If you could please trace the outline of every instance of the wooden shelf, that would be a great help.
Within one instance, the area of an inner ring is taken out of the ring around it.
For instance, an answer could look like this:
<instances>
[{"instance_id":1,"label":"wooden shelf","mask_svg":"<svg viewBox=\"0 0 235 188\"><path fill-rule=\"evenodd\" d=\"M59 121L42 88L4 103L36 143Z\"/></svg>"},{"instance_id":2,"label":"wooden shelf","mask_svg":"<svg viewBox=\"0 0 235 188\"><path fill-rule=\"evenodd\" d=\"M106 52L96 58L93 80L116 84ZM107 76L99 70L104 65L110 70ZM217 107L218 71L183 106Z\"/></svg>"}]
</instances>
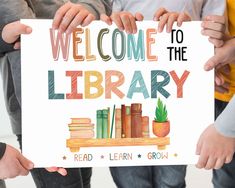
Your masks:
<instances>
[{"instance_id":1,"label":"wooden shelf","mask_svg":"<svg viewBox=\"0 0 235 188\"><path fill-rule=\"evenodd\" d=\"M162 150L166 149L166 145L169 145L170 143L170 139L169 137L166 137L162 138L125 138L101 139L68 139L66 144L69 149L70 147L71 152L79 152L80 148L83 147L103 147L122 146L139 146L156 145L158 149L158 150Z\"/></svg>"}]
</instances>

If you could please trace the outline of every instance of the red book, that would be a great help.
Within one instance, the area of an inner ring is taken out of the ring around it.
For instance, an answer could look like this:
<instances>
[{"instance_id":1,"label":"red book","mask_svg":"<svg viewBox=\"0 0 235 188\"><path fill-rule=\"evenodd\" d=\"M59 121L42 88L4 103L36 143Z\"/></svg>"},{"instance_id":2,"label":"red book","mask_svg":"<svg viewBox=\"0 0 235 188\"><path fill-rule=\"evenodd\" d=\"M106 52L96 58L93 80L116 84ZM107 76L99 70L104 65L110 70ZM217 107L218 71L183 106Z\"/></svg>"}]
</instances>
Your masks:
<instances>
[{"instance_id":1,"label":"red book","mask_svg":"<svg viewBox=\"0 0 235 188\"><path fill-rule=\"evenodd\" d=\"M121 115L122 129L122 138L125 138L126 136L126 128L125 119L126 113L126 109L125 105L121 105Z\"/></svg>"},{"instance_id":2,"label":"red book","mask_svg":"<svg viewBox=\"0 0 235 188\"><path fill-rule=\"evenodd\" d=\"M131 104L131 137L134 138L138 138L142 137L142 104L138 103L134 103L136 104Z\"/></svg>"}]
</instances>

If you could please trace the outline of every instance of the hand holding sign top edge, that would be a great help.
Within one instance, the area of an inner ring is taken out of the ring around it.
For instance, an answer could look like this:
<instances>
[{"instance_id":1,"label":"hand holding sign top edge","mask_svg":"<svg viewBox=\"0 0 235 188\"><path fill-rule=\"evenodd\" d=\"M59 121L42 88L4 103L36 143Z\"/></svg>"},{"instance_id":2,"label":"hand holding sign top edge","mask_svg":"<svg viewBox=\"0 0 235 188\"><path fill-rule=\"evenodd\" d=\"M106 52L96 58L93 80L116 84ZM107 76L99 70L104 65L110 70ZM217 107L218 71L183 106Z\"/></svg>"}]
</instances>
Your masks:
<instances>
[{"instance_id":1,"label":"hand holding sign top edge","mask_svg":"<svg viewBox=\"0 0 235 188\"><path fill-rule=\"evenodd\" d=\"M161 8L157 10L154 16L154 21L159 21L158 26L158 32L160 32L161 33L164 29L165 25L166 27L166 32L170 33L172 29L173 25L175 21L177 22L177 26L180 27L184 21L191 21L191 17L185 12L177 13L179 12L170 12L167 10L163 8Z\"/></svg>"}]
</instances>

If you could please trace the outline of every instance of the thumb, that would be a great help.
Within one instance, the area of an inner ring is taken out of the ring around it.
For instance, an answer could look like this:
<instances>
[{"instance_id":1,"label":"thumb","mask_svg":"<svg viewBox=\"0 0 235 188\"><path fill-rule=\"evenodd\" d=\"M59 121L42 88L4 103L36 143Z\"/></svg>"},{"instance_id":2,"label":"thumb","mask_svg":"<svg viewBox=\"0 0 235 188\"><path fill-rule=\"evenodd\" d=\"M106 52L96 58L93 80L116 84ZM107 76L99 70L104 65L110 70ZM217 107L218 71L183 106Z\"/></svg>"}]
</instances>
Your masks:
<instances>
[{"instance_id":1,"label":"thumb","mask_svg":"<svg viewBox=\"0 0 235 188\"><path fill-rule=\"evenodd\" d=\"M16 42L16 41L22 33L23 34L30 34L32 32L32 28L23 24L22 24L18 21L16 22L14 22L5 26L2 32L2 37L4 41L8 43L12 43Z\"/></svg>"},{"instance_id":2,"label":"thumb","mask_svg":"<svg viewBox=\"0 0 235 188\"><path fill-rule=\"evenodd\" d=\"M204 66L204 69L207 71L209 71L216 67L217 65L221 63L222 60L220 58L217 54L215 55L208 60Z\"/></svg>"},{"instance_id":3,"label":"thumb","mask_svg":"<svg viewBox=\"0 0 235 188\"><path fill-rule=\"evenodd\" d=\"M31 161L26 158L20 153L19 154L18 158L19 160L19 161L24 168L28 170L30 170L34 168L34 165Z\"/></svg>"},{"instance_id":4,"label":"thumb","mask_svg":"<svg viewBox=\"0 0 235 188\"><path fill-rule=\"evenodd\" d=\"M100 20L104 22L109 25L112 25L112 21L110 17L105 14L101 14L100 16Z\"/></svg>"}]
</instances>

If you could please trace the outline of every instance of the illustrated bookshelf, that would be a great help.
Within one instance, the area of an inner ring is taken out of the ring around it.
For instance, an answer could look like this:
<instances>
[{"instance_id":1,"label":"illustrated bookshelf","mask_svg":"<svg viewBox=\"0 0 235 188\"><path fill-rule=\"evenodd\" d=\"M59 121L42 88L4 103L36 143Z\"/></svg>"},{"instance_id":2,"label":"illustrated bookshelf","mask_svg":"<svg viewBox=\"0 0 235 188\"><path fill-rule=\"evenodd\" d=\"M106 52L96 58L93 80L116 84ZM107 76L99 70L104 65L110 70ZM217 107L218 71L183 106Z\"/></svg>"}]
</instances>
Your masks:
<instances>
[{"instance_id":1,"label":"illustrated bookshelf","mask_svg":"<svg viewBox=\"0 0 235 188\"><path fill-rule=\"evenodd\" d=\"M122 103L121 107L116 109L114 104L112 116L110 113L110 108L96 110L96 123L93 123L91 118L71 118L71 121L68 125L70 133L70 138L66 140L66 145L70 150L72 152L79 152L81 147L107 147L130 146L156 146L156 149L161 150L166 149L166 145L170 145L170 137L166 137L168 136L170 130L169 125L169 121L160 123L153 128L154 137L150 137L149 122L149 116L142 116L142 104L138 103L135 103L130 106L126 106ZM96 136L94 130L96 128ZM152 125L155 126L155 123ZM115 132L115 135L112 133Z\"/></svg>"}]
</instances>

